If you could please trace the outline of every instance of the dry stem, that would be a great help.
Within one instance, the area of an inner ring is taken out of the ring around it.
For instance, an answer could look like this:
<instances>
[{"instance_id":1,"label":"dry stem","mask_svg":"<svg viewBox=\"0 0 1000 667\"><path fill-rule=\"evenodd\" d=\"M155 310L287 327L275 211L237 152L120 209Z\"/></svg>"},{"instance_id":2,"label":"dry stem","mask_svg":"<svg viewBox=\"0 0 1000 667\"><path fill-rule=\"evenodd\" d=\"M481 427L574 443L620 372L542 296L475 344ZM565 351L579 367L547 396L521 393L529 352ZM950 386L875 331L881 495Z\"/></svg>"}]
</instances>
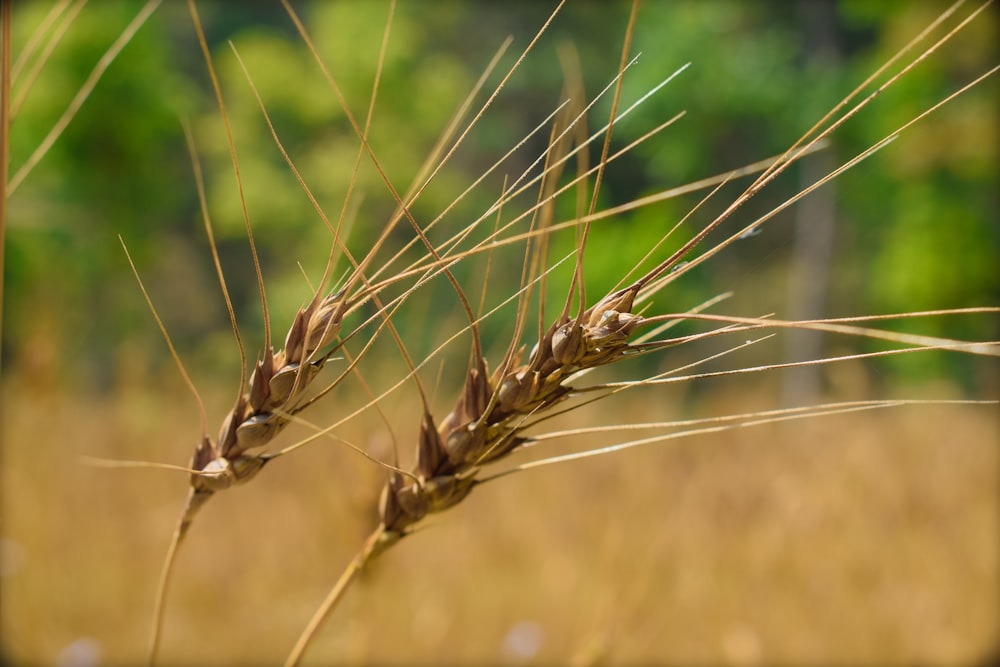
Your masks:
<instances>
[{"instance_id":1,"label":"dry stem","mask_svg":"<svg viewBox=\"0 0 1000 667\"><path fill-rule=\"evenodd\" d=\"M350 562L313 616L310 620L285 662L284 667L293 667L298 664L319 628L343 597L349 586L367 563L384 549L387 545L384 531L379 527L365 541L362 548Z\"/></svg>"}]
</instances>

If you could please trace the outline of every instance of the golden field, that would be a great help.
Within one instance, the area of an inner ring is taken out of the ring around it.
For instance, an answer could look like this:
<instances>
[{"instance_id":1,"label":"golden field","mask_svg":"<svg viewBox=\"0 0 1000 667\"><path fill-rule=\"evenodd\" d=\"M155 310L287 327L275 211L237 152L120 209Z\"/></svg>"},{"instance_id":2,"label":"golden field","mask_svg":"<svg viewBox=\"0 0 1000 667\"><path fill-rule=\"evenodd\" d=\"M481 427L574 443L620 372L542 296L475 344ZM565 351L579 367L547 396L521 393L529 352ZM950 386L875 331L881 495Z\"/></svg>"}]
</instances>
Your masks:
<instances>
[{"instance_id":1,"label":"golden field","mask_svg":"<svg viewBox=\"0 0 1000 667\"><path fill-rule=\"evenodd\" d=\"M996 591L1000 582L1000 457L996 406L920 406L751 428L688 439L514 475L477 490L460 509L444 514L375 562L333 616L306 659L306 664L968 664L996 651L1000 612ZM4 385L3 466L3 638L11 664L138 664L143 658L158 571L187 483L180 472L96 468L80 460L83 455L183 463L197 432L196 412L186 396L136 389L95 402L9 380ZM306 620L373 524L381 473L374 465L333 442L320 442L272 465L257 483L222 494L203 510L180 557L166 618L162 665L276 664L283 660ZM722 392L701 406L706 415L760 408L766 385ZM613 414L623 421L643 421L650 410L678 417L675 407L645 399L621 403ZM582 437L567 447L573 450L607 443L608 435ZM346 432L377 450L381 445L360 426Z\"/></svg>"}]
</instances>

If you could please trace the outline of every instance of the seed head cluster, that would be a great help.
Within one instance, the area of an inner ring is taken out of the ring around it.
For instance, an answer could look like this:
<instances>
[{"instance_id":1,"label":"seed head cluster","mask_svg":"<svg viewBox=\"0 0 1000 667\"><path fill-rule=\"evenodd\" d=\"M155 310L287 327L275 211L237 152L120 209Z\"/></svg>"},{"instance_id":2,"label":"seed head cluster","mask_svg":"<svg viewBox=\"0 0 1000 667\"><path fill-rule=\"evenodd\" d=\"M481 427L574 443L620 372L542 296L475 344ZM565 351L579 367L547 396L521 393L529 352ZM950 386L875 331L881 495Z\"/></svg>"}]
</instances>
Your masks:
<instances>
[{"instance_id":1,"label":"seed head cluster","mask_svg":"<svg viewBox=\"0 0 1000 667\"><path fill-rule=\"evenodd\" d=\"M328 348L340 332L345 303L342 293L333 293L321 299L315 299L297 312L282 349L276 352L269 348L257 362L246 390L238 397L235 405L224 419L217 444L206 436L196 449L191 467L201 473L192 475L191 482L195 492L209 494L249 480L256 475L269 459L251 452L265 446L282 431L296 411L301 408L307 390L329 357Z\"/></svg>"},{"instance_id":2,"label":"seed head cluster","mask_svg":"<svg viewBox=\"0 0 1000 667\"><path fill-rule=\"evenodd\" d=\"M483 466L505 457L528 440L521 433L529 416L541 414L567 397L574 390L567 382L579 371L615 362L633 350L628 341L636 328L644 322L642 317L631 312L640 286L634 285L608 295L577 317L561 316L546 332L531 352L526 363L518 364L516 358L490 375L485 360L480 358L468 372L463 391L455 407L437 424L428 412L423 415L412 478L392 471L382 493L380 511L384 540L393 542L429 513L442 511L462 501L477 483L476 476Z\"/></svg>"}]
</instances>

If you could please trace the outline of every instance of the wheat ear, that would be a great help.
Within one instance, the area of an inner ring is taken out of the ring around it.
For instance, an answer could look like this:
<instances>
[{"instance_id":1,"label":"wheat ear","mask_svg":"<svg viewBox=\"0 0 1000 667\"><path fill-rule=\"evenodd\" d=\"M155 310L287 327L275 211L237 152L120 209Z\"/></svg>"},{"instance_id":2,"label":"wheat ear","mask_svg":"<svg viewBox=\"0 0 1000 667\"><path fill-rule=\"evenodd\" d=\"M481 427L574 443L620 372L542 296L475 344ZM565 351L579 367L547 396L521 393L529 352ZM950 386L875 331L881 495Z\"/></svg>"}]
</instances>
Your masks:
<instances>
[{"instance_id":1,"label":"wheat ear","mask_svg":"<svg viewBox=\"0 0 1000 667\"><path fill-rule=\"evenodd\" d=\"M324 296L322 290L329 280L338 250L341 227L347 208L346 202L336 229L327 222L335 237L323 278L309 303L298 310L287 333L283 348L275 352L271 344L270 321L262 274L246 207L236 150L221 90L195 3L189 0L188 6L221 113L238 186L252 258L261 296L265 327L265 347L247 382L246 354L214 240L200 168L190 131L185 128L204 224L221 289L242 360L240 388L235 404L223 420L218 439L214 441L205 434L205 418L202 406L203 433L190 462L190 490L171 539L158 585L147 662L154 664L159 649L167 592L178 550L196 514L213 494L253 479L267 463L280 455L260 453L316 396L310 396L311 385L337 347L344 316L359 300L348 297L363 278L363 269L374 253L356 268L343 287ZM183 374L187 376L161 322L160 327ZM373 90L370 106L374 106L375 94ZM337 381L322 392L330 391Z\"/></svg>"},{"instance_id":2,"label":"wheat ear","mask_svg":"<svg viewBox=\"0 0 1000 667\"><path fill-rule=\"evenodd\" d=\"M478 478L483 466L500 460L531 440L522 431L578 390L568 382L591 369L637 354L682 342L678 339L638 343L629 340L640 326L673 322L686 317L683 313L647 318L634 311L637 303L660 290L680 273L682 259L738 208L806 152L814 149L843 123L952 36L973 18L978 10L842 116L818 130L884 69L880 69L811 129L769 168L739 197L699 233L636 282L608 294L591 307L584 309L583 258L588 223L596 218L596 190L609 155L607 135L597 171L595 192L588 211L576 221L582 225L575 271L562 314L539 337L525 364L516 361L520 354L514 352L520 332L520 321L506 359L492 375L482 355L474 354L458 404L438 422L425 407L419 430L416 458L410 477L392 471L381 493L379 524L343 573L304 630L284 664L288 667L297 666L325 618L331 613L364 564L407 535L428 514L443 511L460 503L476 485L499 477ZM757 318L730 318L702 316L694 318L728 323L727 331L768 326L811 328L893 340L899 343L993 355L999 353L995 345L901 336L829 322L780 322ZM864 405L826 406L813 412L773 415L749 415L737 426L894 405L900 402L878 402ZM666 439L659 437L519 466L525 469ZM906 125L815 185L826 182L891 141ZM699 256L699 263L736 241L745 229ZM574 292L580 304L577 316L567 315ZM635 14L635 3L623 50L623 64ZM551 200L541 197L532 215ZM617 93L607 133L614 124ZM925 36L929 29L904 48L904 52ZM750 230L768 217L751 224Z\"/></svg>"}]
</instances>

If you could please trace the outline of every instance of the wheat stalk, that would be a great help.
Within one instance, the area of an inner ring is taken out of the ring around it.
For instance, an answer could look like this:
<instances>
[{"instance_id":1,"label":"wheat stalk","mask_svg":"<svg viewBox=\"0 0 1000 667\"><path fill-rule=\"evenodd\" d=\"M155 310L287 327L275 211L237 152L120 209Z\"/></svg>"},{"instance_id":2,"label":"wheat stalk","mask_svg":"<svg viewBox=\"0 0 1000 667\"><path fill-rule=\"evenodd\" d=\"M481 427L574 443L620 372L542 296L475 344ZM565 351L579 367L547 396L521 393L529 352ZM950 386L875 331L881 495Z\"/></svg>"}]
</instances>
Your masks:
<instances>
[{"instance_id":1,"label":"wheat stalk","mask_svg":"<svg viewBox=\"0 0 1000 667\"><path fill-rule=\"evenodd\" d=\"M691 261L681 261L738 208L806 152L813 149L842 124L958 32L982 10L985 4L844 114L834 115L956 8L956 4L812 127L712 222L668 258L631 285L609 293L588 308L584 308L583 257L589 223L603 215L612 215L618 211L596 212L597 191L609 155L610 137L618 102L618 87L594 182L590 208L570 224L581 225L574 276L562 313L537 339L526 362L520 363L517 348L527 301L523 299L508 354L493 374L476 344L458 403L441 420L435 420L425 403L411 475L391 472L381 494L378 525L345 569L304 630L285 663L287 667L298 664L323 623L366 564L409 533L428 515L459 505L477 485L521 470L594 456L675 438L791 419L895 406L901 402L878 401L729 416L738 423L700 428L631 441L569 455L542 459L481 478L482 468L499 461L527 443L545 439L524 434L571 396L597 389L620 390L647 384L646 380L579 388L570 383L590 370L638 354L685 342L682 338L641 342L629 341L640 327L691 319L721 322L731 325L710 333L745 331L760 327L783 327L819 330L884 339L916 347L873 354L885 354L924 349L950 349L991 356L1000 355L997 343L974 343L897 334L846 324L865 318L849 318L844 321L784 321L684 313L646 317L634 311L638 301L651 295L730 244L752 232L768 218L892 141L898 134L946 102L994 73L997 67L923 113L824 178ZM546 213L554 188L544 186L558 179L558 172L548 161L559 163L565 147L552 140L545 169L538 204L523 215ZM626 32L620 71L625 69L638 1ZM581 305L575 317L568 314L576 292ZM529 232L528 238L543 239L535 254L544 256L544 236ZM744 371L768 370L794 364L776 364ZM296 22L304 39L310 43L302 25ZM997 312L995 308L981 308L974 312ZM831 358L802 363L829 363ZM567 434L578 435L586 430L574 429ZM849 355L853 359L869 355Z\"/></svg>"},{"instance_id":2,"label":"wheat stalk","mask_svg":"<svg viewBox=\"0 0 1000 667\"><path fill-rule=\"evenodd\" d=\"M324 296L322 291L333 265L333 251L324 277L309 303L296 312L281 349L275 352L272 347L266 295L244 198L237 156L221 91L195 4L190 0L188 5L211 78L224 123L238 185L265 317L265 346L262 357L257 360L248 382L245 352L214 241L199 164L190 132L186 130L205 227L243 365L243 375L235 404L223 420L218 439L213 441L207 434L203 406L202 411L203 434L190 461L190 490L168 548L157 592L147 660L153 665L158 654L167 592L177 552L197 513L213 494L253 479L274 456L260 453L284 428L298 412L308 405L311 384L335 350L344 314L352 304L349 294L357 284L358 278L352 279L341 289ZM161 329L183 374L187 376L162 323ZM147 295L147 302L155 314L155 310ZM336 241L332 247L335 252L338 248ZM197 398L193 385L188 383Z\"/></svg>"}]
</instances>

